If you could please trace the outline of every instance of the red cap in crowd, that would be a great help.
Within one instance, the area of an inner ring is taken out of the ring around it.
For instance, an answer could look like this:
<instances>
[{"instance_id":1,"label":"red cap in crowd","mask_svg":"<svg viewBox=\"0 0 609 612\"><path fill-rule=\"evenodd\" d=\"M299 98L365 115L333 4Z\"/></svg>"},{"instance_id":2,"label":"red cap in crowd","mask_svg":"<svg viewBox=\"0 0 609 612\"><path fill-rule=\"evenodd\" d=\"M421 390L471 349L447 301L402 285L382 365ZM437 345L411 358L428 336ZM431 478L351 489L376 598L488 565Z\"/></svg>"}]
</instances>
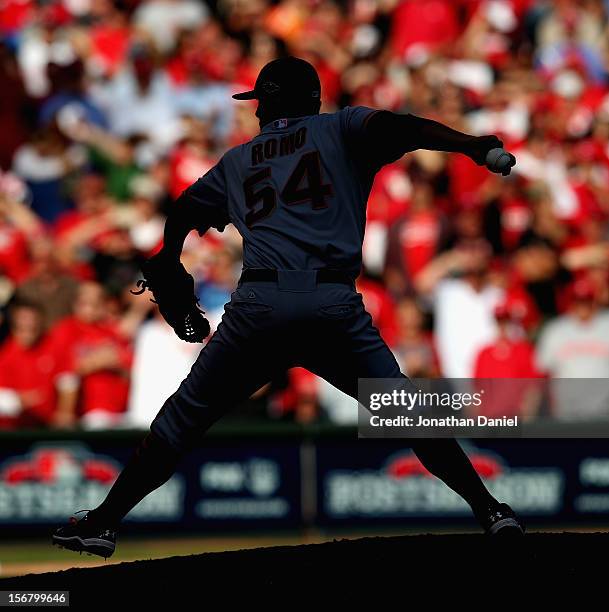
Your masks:
<instances>
[{"instance_id":1,"label":"red cap in crowd","mask_svg":"<svg viewBox=\"0 0 609 612\"><path fill-rule=\"evenodd\" d=\"M587 278L583 277L575 280L570 287L570 294L573 301L594 301L597 296L596 286Z\"/></svg>"}]
</instances>

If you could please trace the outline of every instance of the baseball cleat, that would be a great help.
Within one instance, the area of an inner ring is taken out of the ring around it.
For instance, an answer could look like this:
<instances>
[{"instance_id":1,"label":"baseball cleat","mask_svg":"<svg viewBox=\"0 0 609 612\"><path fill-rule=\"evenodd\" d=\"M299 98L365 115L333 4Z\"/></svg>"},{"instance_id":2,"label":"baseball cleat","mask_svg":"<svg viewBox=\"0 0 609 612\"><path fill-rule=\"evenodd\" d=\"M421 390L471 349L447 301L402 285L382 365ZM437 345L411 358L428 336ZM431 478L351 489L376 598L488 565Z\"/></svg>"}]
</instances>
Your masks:
<instances>
[{"instance_id":1,"label":"baseball cleat","mask_svg":"<svg viewBox=\"0 0 609 612\"><path fill-rule=\"evenodd\" d=\"M115 552L116 536L115 530L102 527L88 520L89 510L77 511L70 519L68 524L57 529L52 537L52 544L74 551L82 553L82 552L107 558ZM81 513L86 513L80 519L76 515Z\"/></svg>"},{"instance_id":2,"label":"baseball cleat","mask_svg":"<svg viewBox=\"0 0 609 612\"><path fill-rule=\"evenodd\" d=\"M485 531L486 535L493 536L524 536L525 528L509 505L502 503L496 507L488 509L485 515L478 517Z\"/></svg>"}]
</instances>

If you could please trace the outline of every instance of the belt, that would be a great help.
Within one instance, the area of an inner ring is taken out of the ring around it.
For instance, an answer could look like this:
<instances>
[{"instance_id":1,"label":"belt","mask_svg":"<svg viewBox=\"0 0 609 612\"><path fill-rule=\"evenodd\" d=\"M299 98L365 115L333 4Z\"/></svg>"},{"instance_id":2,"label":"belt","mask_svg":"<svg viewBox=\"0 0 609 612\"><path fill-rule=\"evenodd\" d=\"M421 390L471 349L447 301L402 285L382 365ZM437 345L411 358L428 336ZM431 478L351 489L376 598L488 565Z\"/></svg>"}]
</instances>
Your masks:
<instances>
[{"instance_id":1,"label":"belt","mask_svg":"<svg viewBox=\"0 0 609 612\"><path fill-rule=\"evenodd\" d=\"M278 271L275 269L250 268L243 271L240 278L240 282L278 282ZM345 272L338 270L324 268L316 270L316 283L333 283L346 284L352 286L354 282L352 278Z\"/></svg>"}]
</instances>

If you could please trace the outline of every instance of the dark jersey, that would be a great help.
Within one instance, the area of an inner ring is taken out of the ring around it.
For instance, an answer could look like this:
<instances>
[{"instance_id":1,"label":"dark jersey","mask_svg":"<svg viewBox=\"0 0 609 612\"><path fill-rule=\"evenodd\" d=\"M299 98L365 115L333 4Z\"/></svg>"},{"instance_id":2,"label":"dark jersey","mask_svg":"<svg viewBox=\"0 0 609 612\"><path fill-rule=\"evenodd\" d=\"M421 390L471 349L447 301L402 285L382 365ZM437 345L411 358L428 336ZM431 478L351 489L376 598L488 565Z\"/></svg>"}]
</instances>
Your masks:
<instances>
[{"instance_id":1,"label":"dark jersey","mask_svg":"<svg viewBox=\"0 0 609 612\"><path fill-rule=\"evenodd\" d=\"M222 230L229 221L236 226L244 241L244 268L267 268L300 270L326 268L342 269L354 276L359 275L366 216L366 205L376 168L361 162L366 157L359 138L367 121L377 111L364 107L348 107L336 113L275 120L264 127L259 135L247 143L229 150L217 165L190 187L186 192L195 205L200 205L202 221Z\"/></svg>"}]
</instances>

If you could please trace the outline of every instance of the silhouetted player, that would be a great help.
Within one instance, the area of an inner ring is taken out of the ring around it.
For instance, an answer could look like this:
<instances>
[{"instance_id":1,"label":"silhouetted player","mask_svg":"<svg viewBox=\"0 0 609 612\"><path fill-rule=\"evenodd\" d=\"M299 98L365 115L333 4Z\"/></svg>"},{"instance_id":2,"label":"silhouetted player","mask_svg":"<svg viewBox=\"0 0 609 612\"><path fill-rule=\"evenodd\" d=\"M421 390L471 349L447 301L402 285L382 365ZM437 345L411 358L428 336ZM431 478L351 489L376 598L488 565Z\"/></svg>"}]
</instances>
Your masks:
<instances>
[{"instance_id":1,"label":"silhouetted player","mask_svg":"<svg viewBox=\"0 0 609 612\"><path fill-rule=\"evenodd\" d=\"M488 151L503 145L495 136L473 137L420 117L351 106L335 113L320 114L320 81L312 65L291 56L272 61L263 68L252 91L232 96L237 99L257 99L261 132L252 141L229 150L211 170L183 193L168 217L161 259L178 264L185 236L192 230L223 229L229 222L235 225L244 239L244 270L215 334L201 352L189 375L162 407L146 436L101 505L56 531L53 541L67 548L108 556L114 552L116 530L123 517L145 496L168 480L182 456L218 418L281 372L296 366L303 366L355 398L359 378L404 378L393 355L381 338L353 285L360 271L367 199L377 170L408 152L419 148L464 153L483 166ZM411 447L426 468L464 498L487 533L522 533L521 527L508 505L498 503L489 493L456 441L450 439L412 440Z\"/></svg>"}]
</instances>

